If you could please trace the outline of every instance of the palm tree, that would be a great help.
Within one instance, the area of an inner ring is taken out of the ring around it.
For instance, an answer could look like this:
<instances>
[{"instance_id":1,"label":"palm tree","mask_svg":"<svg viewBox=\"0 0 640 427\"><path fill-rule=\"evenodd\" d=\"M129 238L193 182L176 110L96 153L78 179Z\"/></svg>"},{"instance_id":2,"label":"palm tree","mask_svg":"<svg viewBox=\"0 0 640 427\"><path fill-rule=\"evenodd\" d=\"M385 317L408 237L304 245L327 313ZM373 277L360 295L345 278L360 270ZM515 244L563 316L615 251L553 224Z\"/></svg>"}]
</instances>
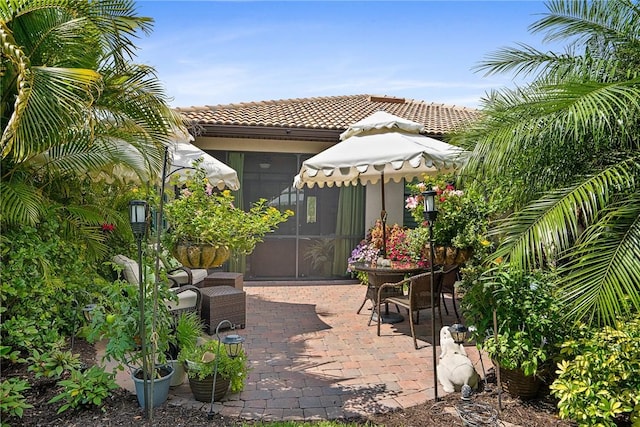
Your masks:
<instances>
[{"instance_id":1,"label":"palm tree","mask_svg":"<svg viewBox=\"0 0 640 427\"><path fill-rule=\"evenodd\" d=\"M0 53L3 59L0 74L1 173L0 188L2 199L0 218L3 227L38 223L45 213L54 211L66 225L63 229L71 236L85 240L95 253L103 251L98 224L105 221L117 222L119 213L104 206L93 206L83 202L81 192L89 177L118 165L144 177L157 175L162 164L164 148L174 127L180 123L177 115L170 110L166 97L153 69L131 63L135 47L131 41L138 32L150 32L151 19L137 16L130 0L52 0L44 2L33 0L0 2Z\"/></svg>"},{"instance_id":2,"label":"palm tree","mask_svg":"<svg viewBox=\"0 0 640 427\"><path fill-rule=\"evenodd\" d=\"M530 77L531 82L519 88L494 91L483 100L484 118L455 138L458 143L474 149L474 155L462 174L487 177L510 192L515 201L512 214L497 224L493 231L501 243L495 255L523 269L556 266L568 318L584 320L592 324L610 324L617 316L637 312L640 308L640 4L630 0L588 1L552 0L547 5L549 13L529 27L531 31L544 33L546 41L568 41L564 53L544 52L523 44L491 54L477 67L488 74L510 72Z\"/></svg>"}]
</instances>

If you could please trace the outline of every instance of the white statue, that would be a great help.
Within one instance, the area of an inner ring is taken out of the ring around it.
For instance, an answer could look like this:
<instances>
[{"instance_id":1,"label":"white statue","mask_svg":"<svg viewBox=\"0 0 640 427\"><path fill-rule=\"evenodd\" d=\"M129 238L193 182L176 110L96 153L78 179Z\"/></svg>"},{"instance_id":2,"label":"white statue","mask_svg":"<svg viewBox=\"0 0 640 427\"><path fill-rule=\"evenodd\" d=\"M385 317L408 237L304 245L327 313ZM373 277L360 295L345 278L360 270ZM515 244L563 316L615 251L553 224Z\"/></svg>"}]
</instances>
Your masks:
<instances>
[{"instance_id":1,"label":"white statue","mask_svg":"<svg viewBox=\"0 0 640 427\"><path fill-rule=\"evenodd\" d=\"M438 364L437 371L439 381L442 385L445 392L462 391L464 397L469 397L472 389L476 389L479 381L479 376L467 354L463 345L455 343L448 326L443 326L440 332L440 344L441 348L440 361Z\"/></svg>"}]
</instances>

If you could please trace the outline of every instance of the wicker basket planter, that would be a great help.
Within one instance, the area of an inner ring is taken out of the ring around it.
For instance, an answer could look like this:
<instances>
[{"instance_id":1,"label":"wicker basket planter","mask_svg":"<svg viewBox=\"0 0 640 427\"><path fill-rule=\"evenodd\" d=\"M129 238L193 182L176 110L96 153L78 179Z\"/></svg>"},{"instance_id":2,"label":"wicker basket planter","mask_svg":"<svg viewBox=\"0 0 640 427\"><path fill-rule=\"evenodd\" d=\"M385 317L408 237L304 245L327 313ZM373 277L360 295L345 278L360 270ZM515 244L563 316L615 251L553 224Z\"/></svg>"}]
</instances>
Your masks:
<instances>
[{"instance_id":1,"label":"wicker basket planter","mask_svg":"<svg viewBox=\"0 0 640 427\"><path fill-rule=\"evenodd\" d=\"M209 268L218 267L228 260L230 253L229 249L224 246L217 246L197 244L185 244L183 245L178 245L171 251L173 256L181 263L185 266L191 268Z\"/></svg>"},{"instance_id":2,"label":"wicker basket planter","mask_svg":"<svg viewBox=\"0 0 640 427\"><path fill-rule=\"evenodd\" d=\"M213 375L210 375L201 380L197 378L189 378L189 384L192 392L196 400L202 402L211 402L212 389L213 385ZM231 380L222 378L218 375L216 379L214 398L215 401L220 401L225 396L229 389Z\"/></svg>"},{"instance_id":3,"label":"wicker basket planter","mask_svg":"<svg viewBox=\"0 0 640 427\"><path fill-rule=\"evenodd\" d=\"M435 246L434 255L434 262L438 265L446 265L461 264L467 261L471 256L473 251L472 248L466 248L462 249L454 247L442 246ZM429 245L427 244L424 248L422 253L423 259L429 260L430 255L429 250Z\"/></svg>"},{"instance_id":4,"label":"wicker basket planter","mask_svg":"<svg viewBox=\"0 0 640 427\"><path fill-rule=\"evenodd\" d=\"M512 370L501 367L499 367L502 386L503 390L507 391L512 397L517 397L523 399L531 399L537 396L539 390L542 382L538 376L525 376L521 369Z\"/></svg>"}]
</instances>

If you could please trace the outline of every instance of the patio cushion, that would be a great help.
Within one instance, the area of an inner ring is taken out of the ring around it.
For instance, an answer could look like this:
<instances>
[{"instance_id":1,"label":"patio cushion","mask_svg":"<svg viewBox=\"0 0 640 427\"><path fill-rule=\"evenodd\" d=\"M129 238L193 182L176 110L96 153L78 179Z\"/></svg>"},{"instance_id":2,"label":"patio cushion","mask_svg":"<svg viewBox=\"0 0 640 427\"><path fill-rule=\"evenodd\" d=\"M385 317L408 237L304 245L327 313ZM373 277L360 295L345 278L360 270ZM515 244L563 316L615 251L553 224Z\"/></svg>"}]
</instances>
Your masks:
<instances>
[{"instance_id":1,"label":"patio cushion","mask_svg":"<svg viewBox=\"0 0 640 427\"><path fill-rule=\"evenodd\" d=\"M193 284L195 285L201 282L206 278L208 273L206 269L191 269L192 279L192 283L189 283L189 278L187 272L183 270L176 270L167 275L168 277L176 282L180 286L186 284Z\"/></svg>"},{"instance_id":2,"label":"patio cushion","mask_svg":"<svg viewBox=\"0 0 640 427\"><path fill-rule=\"evenodd\" d=\"M122 266L123 269L122 272L124 276L124 279L133 284L138 284L140 280L139 279L139 268L137 262L123 255L115 255L111 260L116 264Z\"/></svg>"}]
</instances>

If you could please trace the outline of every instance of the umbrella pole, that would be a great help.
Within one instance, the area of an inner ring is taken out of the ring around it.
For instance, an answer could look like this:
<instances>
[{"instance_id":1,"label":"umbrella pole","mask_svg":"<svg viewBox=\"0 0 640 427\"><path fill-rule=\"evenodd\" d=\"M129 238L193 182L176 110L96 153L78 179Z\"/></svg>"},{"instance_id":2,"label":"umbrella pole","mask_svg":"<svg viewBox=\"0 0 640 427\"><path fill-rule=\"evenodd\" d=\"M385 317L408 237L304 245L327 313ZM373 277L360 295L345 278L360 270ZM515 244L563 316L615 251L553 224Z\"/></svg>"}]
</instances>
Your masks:
<instances>
[{"instance_id":1,"label":"umbrella pole","mask_svg":"<svg viewBox=\"0 0 640 427\"><path fill-rule=\"evenodd\" d=\"M386 227L387 213L385 209L385 198L384 177L384 172L381 173L381 204L382 208L381 210L382 232L382 236L383 240L382 245L382 251L384 259L388 258L387 257L386 238Z\"/></svg>"}]
</instances>

